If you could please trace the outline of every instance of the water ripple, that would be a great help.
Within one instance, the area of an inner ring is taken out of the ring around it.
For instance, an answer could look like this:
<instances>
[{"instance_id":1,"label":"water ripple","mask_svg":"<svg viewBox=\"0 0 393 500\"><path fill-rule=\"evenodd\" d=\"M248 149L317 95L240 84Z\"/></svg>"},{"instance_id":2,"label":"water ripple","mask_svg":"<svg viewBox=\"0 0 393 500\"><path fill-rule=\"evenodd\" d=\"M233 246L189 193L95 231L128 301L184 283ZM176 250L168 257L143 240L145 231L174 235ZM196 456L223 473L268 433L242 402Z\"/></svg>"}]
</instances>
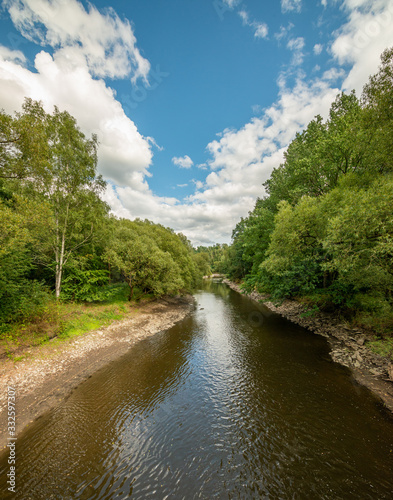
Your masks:
<instances>
[{"instance_id":1,"label":"water ripple","mask_svg":"<svg viewBox=\"0 0 393 500\"><path fill-rule=\"evenodd\" d=\"M228 291L223 285L212 284L209 291L196 295L199 306L194 315L173 328L137 345L125 356L80 385L65 403L38 421L18 441L18 494L12 498L29 499L199 499L277 498L294 499L389 499L393 488L393 421L378 410L374 400L365 389L355 391L348 372L328 362L326 342L274 316L268 318L260 325L248 321L256 306L241 296ZM4 456L0 462L2 491L6 491L4 480L7 464Z\"/></svg>"}]
</instances>

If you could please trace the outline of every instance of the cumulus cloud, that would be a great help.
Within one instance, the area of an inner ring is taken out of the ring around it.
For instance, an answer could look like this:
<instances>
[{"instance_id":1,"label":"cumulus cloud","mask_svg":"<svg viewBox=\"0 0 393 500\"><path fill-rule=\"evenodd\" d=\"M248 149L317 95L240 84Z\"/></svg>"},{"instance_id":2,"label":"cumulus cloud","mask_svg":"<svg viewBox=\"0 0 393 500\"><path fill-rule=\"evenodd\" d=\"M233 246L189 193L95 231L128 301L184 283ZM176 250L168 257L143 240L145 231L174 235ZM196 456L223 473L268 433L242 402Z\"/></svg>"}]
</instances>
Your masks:
<instances>
[{"instance_id":1,"label":"cumulus cloud","mask_svg":"<svg viewBox=\"0 0 393 500\"><path fill-rule=\"evenodd\" d=\"M32 38L44 36L36 25L37 15L41 19L41 23L45 28L45 36L52 40L62 40L60 48L51 55L43 50L36 55L34 62L34 71L30 71L25 65L26 60L23 54L0 46L0 101L3 108L10 113L20 109L25 97L41 100L46 110L52 113L54 105L66 110L75 116L82 131L88 135L97 134L100 143L99 154L99 171L108 179L119 184L143 188L152 158L152 139L141 136L135 125L126 115L121 105L116 99L114 92L100 79L94 78L93 58L89 61L86 53L93 51L91 43L87 52L76 40L75 24L69 20L71 34L67 38L65 21L66 15L81 16L86 37L94 25L99 27L108 20L108 14L102 15L92 6L88 14L76 1L45 2L32 0L28 2L6 2L12 14L12 18L24 35ZM111 54L121 53L122 43L119 49L114 44L123 34L128 41L130 37L129 24L123 23L111 11L110 18L117 22L108 26L111 37L106 33L99 39L99 33L95 34L94 42L104 49L108 46L108 71L116 66L111 59ZM130 67L131 74L135 76L139 69ZM38 9L32 18L32 8ZM76 25L82 28L81 22L76 21ZM58 13L54 10L58 6Z\"/></svg>"},{"instance_id":2,"label":"cumulus cloud","mask_svg":"<svg viewBox=\"0 0 393 500\"><path fill-rule=\"evenodd\" d=\"M166 200L148 192L135 193L129 188L118 188L114 195L122 210L127 210L128 217L147 216L184 233L196 244L209 244L215 242L228 242L232 230L240 218L253 208L256 198L264 195L262 184L270 175L272 170L282 162L285 149L297 132L303 129L316 114L327 117L331 103L342 88L334 85L336 80L347 75L346 82L359 89L366 81L371 71L370 62L376 70L381 50L393 43L390 33L393 22L388 25L388 5L386 1L379 4L363 0L347 0L345 6L349 19L334 35L331 53L338 66L324 72L322 78L304 79L299 72L295 86L289 89L282 73L279 82L279 94L276 102L264 112L261 118L254 118L238 130L226 129L206 147L211 158L206 162L210 170L204 183L196 183L196 192L184 200ZM373 19L370 11L372 3L377 6L376 17L383 13L386 21L380 41L377 36L365 53L367 57L363 59L360 53L351 55L349 47L362 26ZM304 39L291 38L288 48L301 55L304 48ZM352 70L346 71L339 67L339 63L352 64ZM343 42L349 42L348 49Z\"/></svg>"},{"instance_id":3,"label":"cumulus cloud","mask_svg":"<svg viewBox=\"0 0 393 500\"><path fill-rule=\"evenodd\" d=\"M172 158L172 162L177 166L181 168L188 169L190 169L193 165L194 164L191 158L187 155L183 156L185 157L174 157Z\"/></svg>"},{"instance_id":4,"label":"cumulus cloud","mask_svg":"<svg viewBox=\"0 0 393 500\"><path fill-rule=\"evenodd\" d=\"M253 208L256 198L264 195L262 184L282 161L284 151L297 132L303 129L317 113L326 117L331 103L341 89L337 85L337 80L345 77L343 89L355 88L359 90L379 64L379 54L388 46L393 45L393 24L391 2L384 0L344 0L344 11L349 18L334 35L330 50L335 66L313 80L305 77L296 69L296 83L288 88L284 72L280 75L277 101L256 118L237 130L227 129L207 145L208 159L197 167L206 171L206 180L192 180L196 191L185 199L157 196L150 188L148 182L148 168L152 159L152 138L141 137L135 125L125 114L114 93L101 78L100 74L121 76L123 69L118 66L117 52L108 40L117 40L116 36L106 35L97 42L93 36L99 36L86 28L86 38L81 38L69 27L71 35L67 36L67 24L53 19L45 20L44 14L39 14L44 21L37 24L35 7L45 3L51 8L57 4L66 10L68 4L75 7L77 0L50 2L31 0L6 3L17 6L13 20L25 34L53 47L54 51L52 55L42 50L35 59L33 72L25 68L23 53L0 47L0 99L9 112L19 108L26 95L43 101L48 111L55 104L73 114L86 134L97 133L101 144L99 150L99 169L110 180L104 197L116 215L129 218L148 218L182 232L195 244L209 244L217 242L228 242L233 228L240 218ZM126 50L132 51L129 22L118 19L113 10L101 13L91 6L86 10L80 5L74 12L80 12L86 26L91 16L108 16L113 20L108 29L125 30ZM301 64L305 43L302 37L288 39L289 28L277 34L277 39L286 39L288 48L293 51L293 64ZM137 52L128 52L129 64L126 77L134 78L147 76L147 65L138 64ZM301 1L282 1L283 9L296 12L301 8ZM180 167L189 168L194 164L188 155L174 158ZM103 61L100 45L108 44L109 62ZM23 14L22 4L27 6L35 14ZM237 1L226 0L227 6L236 7ZM339 67L343 64L351 66L348 72ZM243 22L253 23L247 14Z\"/></svg>"},{"instance_id":5,"label":"cumulus cloud","mask_svg":"<svg viewBox=\"0 0 393 500\"><path fill-rule=\"evenodd\" d=\"M207 147L210 157L208 164L210 171L206 178L205 182L194 180L196 192L181 201L174 198L166 198L155 196L150 190L136 191L130 187L120 188L109 187L106 198L117 215L129 217L147 217L184 233L196 244L211 244L215 242L228 242L234 225L253 208L256 198L264 193L262 183L267 180L273 168L278 166L283 160L283 154L287 145L300 130L318 113L327 115L330 104L340 89L331 88L327 82L319 81L308 85L300 79L294 89L283 89L277 102L266 110L262 118L255 118L239 130L225 130L220 137L209 143Z\"/></svg>"},{"instance_id":6,"label":"cumulus cloud","mask_svg":"<svg viewBox=\"0 0 393 500\"><path fill-rule=\"evenodd\" d=\"M302 2L302 0L281 0L281 9L283 13L289 12L293 11L299 13L301 12Z\"/></svg>"},{"instance_id":7,"label":"cumulus cloud","mask_svg":"<svg viewBox=\"0 0 393 500\"><path fill-rule=\"evenodd\" d=\"M6 61L14 61L18 63L24 64L26 62L26 58L22 52L18 50L11 50L6 47L2 46L0 46L0 59Z\"/></svg>"},{"instance_id":8,"label":"cumulus cloud","mask_svg":"<svg viewBox=\"0 0 393 500\"><path fill-rule=\"evenodd\" d=\"M257 38L266 38L268 35L268 27L266 23L255 23L253 24L254 32L254 36Z\"/></svg>"},{"instance_id":9,"label":"cumulus cloud","mask_svg":"<svg viewBox=\"0 0 393 500\"><path fill-rule=\"evenodd\" d=\"M322 78L324 80L330 81L332 82L344 77L345 76L345 72L342 68L338 69L333 67L323 73Z\"/></svg>"},{"instance_id":10,"label":"cumulus cloud","mask_svg":"<svg viewBox=\"0 0 393 500\"><path fill-rule=\"evenodd\" d=\"M239 4L240 0L223 0L223 3L227 5L228 7L232 9L233 8L237 5Z\"/></svg>"},{"instance_id":11,"label":"cumulus cloud","mask_svg":"<svg viewBox=\"0 0 393 500\"><path fill-rule=\"evenodd\" d=\"M47 0L4 0L3 4L8 10L14 24L24 37L43 46L49 46L57 50L72 47L73 53L84 58L91 73L99 77L123 78L131 74L134 81L139 77L146 79L150 68L150 63L142 57L136 45L136 39L128 21L120 19L113 9L109 8L102 14L90 3L87 11L78 0L59 0L51 2Z\"/></svg>"},{"instance_id":12,"label":"cumulus cloud","mask_svg":"<svg viewBox=\"0 0 393 500\"><path fill-rule=\"evenodd\" d=\"M343 85L344 90L356 89L359 93L363 85L368 79L369 75L376 72L380 61L380 55L384 49L393 45L393 0L345 0L343 4L350 19L335 34L335 39L331 47L331 52L340 64L348 64L352 67Z\"/></svg>"}]
</instances>

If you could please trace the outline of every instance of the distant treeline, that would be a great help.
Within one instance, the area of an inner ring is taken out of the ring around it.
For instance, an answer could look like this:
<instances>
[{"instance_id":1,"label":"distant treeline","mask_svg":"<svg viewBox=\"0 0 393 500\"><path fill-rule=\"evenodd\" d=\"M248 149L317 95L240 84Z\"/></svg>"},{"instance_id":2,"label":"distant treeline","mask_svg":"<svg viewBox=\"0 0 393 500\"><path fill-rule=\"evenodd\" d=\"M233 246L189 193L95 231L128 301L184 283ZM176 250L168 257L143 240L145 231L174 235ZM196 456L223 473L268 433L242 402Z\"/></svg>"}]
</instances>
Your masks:
<instances>
[{"instance_id":1,"label":"distant treeline","mask_svg":"<svg viewBox=\"0 0 393 500\"><path fill-rule=\"evenodd\" d=\"M371 77L364 88L360 99L353 93L340 93L332 104L327 121L317 115L302 133L298 133L286 151L284 163L274 169L270 178L264 185L268 196L257 200L254 210L237 224L233 232L232 246L218 246L199 249L214 271L228 274L232 279L243 280L245 289L269 294L277 301L292 297L298 298L314 309L335 311L365 326L369 326L381 333L393 332L393 65L393 49L388 49L381 56L382 63L377 74Z\"/></svg>"},{"instance_id":2,"label":"distant treeline","mask_svg":"<svg viewBox=\"0 0 393 500\"><path fill-rule=\"evenodd\" d=\"M119 219L109 214L109 206L99 197L107 185L97 173L97 137L86 138L71 115L56 108L52 114L45 113L41 103L26 99L21 112L11 116L2 111L0 115L0 326L15 321L21 321L39 314L54 295L57 299L77 301L105 301L118 292L118 286L127 286L130 299L146 294L158 296L192 290L202 275L195 252L186 237L160 225L148 221Z\"/></svg>"}]
</instances>

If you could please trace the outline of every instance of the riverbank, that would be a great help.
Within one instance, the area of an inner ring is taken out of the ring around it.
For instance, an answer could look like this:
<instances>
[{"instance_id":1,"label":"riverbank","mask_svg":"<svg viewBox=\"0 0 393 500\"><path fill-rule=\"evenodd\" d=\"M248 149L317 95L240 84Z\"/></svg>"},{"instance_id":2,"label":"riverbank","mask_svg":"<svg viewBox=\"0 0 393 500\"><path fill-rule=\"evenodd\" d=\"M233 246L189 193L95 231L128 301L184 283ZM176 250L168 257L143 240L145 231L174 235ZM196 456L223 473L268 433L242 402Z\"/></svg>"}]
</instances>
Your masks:
<instances>
[{"instance_id":1,"label":"riverbank","mask_svg":"<svg viewBox=\"0 0 393 500\"><path fill-rule=\"evenodd\" d=\"M369 347L369 343L373 341L373 335L369 332L357 329L353 329L343 324L331 314L319 312L312 316L304 317L305 307L298 302L291 300L285 300L281 305L277 306L266 300L266 297L254 291L246 296L258 302L262 301L267 308L292 322L305 328L314 333L326 337L331 347L330 355L333 361L341 364L351 369L354 377L357 382L367 387L380 398L388 409L393 413L393 366L389 359L372 352ZM244 294L239 285L228 280L222 279L232 290Z\"/></svg>"},{"instance_id":2,"label":"riverbank","mask_svg":"<svg viewBox=\"0 0 393 500\"><path fill-rule=\"evenodd\" d=\"M55 339L43 345L32 348L27 359L16 362L10 359L2 360L0 366L0 386L2 390L0 397L0 450L4 449L7 442L7 417L6 413L7 387L12 387L16 392L16 431L18 436L33 421L68 397L74 388L102 367L126 353L134 344L159 332L170 328L189 314L194 306L193 298L188 296L181 298L165 298L135 306L127 319L114 322L110 326L56 343Z\"/></svg>"}]
</instances>

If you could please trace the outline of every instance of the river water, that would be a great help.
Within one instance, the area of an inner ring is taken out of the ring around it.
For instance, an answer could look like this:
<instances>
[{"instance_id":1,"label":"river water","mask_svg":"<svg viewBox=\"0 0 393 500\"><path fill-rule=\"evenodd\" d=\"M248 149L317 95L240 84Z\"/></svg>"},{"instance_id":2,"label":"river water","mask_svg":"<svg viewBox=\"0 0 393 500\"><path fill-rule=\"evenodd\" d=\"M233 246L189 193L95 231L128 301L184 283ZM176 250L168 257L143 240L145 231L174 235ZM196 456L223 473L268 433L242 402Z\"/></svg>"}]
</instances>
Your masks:
<instances>
[{"instance_id":1,"label":"river water","mask_svg":"<svg viewBox=\"0 0 393 500\"><path fill-rule=\"evenodd\" d=\"M37 421L17 441L17 494L7 494L5 481L7 469L6 456L1 457L0 498L37 499L198 499L389 499L393 498L393 418L367 390L357 385L348 370L330 361L327 341L269 312L263 307L232 291L224 284L208 281L196 296L197 308L194 313L171 329L139 343L119 360L107 366L77 388L66 402Z\"/></svg>"}]
</instances>

